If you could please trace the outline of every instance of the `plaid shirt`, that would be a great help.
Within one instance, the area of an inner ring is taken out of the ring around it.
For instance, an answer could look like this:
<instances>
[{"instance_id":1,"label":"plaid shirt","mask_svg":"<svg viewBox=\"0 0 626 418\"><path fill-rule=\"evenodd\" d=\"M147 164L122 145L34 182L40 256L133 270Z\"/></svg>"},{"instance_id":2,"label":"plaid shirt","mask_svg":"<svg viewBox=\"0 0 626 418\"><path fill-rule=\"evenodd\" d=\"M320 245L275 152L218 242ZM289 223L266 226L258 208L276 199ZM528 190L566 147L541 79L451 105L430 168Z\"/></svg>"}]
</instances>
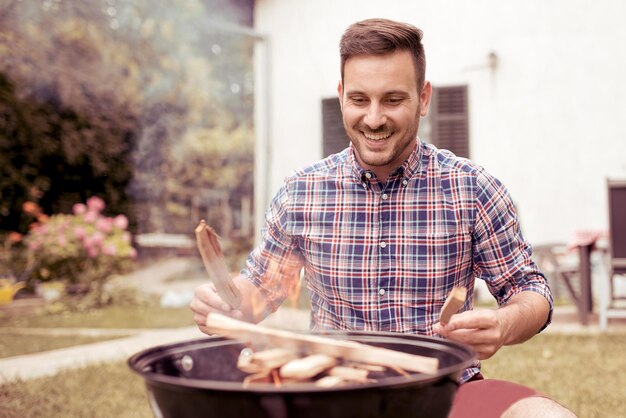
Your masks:
<instances>
[{"instance_id":1,"label":"plaid shirt","mask_svg":"<svg viewBox=\"0 0 626 418\"><path fill-rule=\"evenodd\" d=\"M360 167L351 147L291 175L274 198L267 212L262 243L251 254L242 273L262 291L273 309L277 309L298 284L302 265L312 304L311 329L371 330L433 335L432 326L437 321L442 305L453 286L465 286L471 296L476 277L483 279L499 304L504 304L515 294L528 290L540 293L552 304L551 294L544 277L531 259L531 247L522 237L514 206L504 186L475 163L421 142L418 138L416 148L404 164L390 174L386 181L379 181L373 173ZM460 381L465 381L479 370L478 364L463 374ZM461 311L473 308L473 300L469 297Z\"/></svg>"}]
</instances>

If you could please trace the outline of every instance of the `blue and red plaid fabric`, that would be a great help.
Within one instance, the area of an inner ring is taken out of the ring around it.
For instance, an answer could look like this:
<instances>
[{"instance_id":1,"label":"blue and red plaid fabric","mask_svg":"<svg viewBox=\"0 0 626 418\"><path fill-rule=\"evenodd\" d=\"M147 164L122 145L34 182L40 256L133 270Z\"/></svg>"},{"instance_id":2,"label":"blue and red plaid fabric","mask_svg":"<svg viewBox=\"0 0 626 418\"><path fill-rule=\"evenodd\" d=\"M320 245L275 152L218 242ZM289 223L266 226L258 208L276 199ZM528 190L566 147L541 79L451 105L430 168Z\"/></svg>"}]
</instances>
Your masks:
<instances>
[{"instance_id":1,"label":"blue and red plaid fabric","mask_svg":"<svg viewBox=\"0 0 626 418\"><path fill-rule=\"evenodd\" d=\"M513 203L504 186L474 163L418 140L416 148L404 164L382 182L357 163L351 147L291 175L273 199L267 212L262 242L250 255L242 274L260 288L274 310L297 288L302 267L312 304L311 327L315 330L324 329L386 331L433 336L432 325L437 322L442 305L453 286L465 286L471 296L475 278L483 279L499 304L504 304L515 294L528 290L540 293L552 304L552 297L544 277L531 259L531 248L522 236ZM465 381L480 369L475 367L465 371L461 380ZM473 300L469 298L462 310L473 309Z\"/></svg>"}]
</instances>

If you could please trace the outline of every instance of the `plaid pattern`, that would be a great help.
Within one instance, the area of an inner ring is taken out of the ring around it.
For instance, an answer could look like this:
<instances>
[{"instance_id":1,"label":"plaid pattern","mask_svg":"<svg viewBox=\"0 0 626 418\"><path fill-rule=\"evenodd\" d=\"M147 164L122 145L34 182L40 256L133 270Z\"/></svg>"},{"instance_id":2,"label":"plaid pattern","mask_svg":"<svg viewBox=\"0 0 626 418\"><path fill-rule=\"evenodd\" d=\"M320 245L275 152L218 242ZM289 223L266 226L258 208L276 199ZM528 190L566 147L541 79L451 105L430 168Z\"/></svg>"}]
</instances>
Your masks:
<instances>
[{"instance_id":1,"label":"plaid pattern","mask_svg":"<svg viewBox=\"0 0 626 418\"><path fill-rule=\"evenodd\" d=\"M551 295L545 279L531 259L531 248L522 237L512 201L503 185L472 162L418 141L416 149L402 166L393 172L385 183L378 181L373 174L361 168L356 161L351 147L289 176L268 209L262 243L250 255L242 274L260 288L273 308L277 309L297 285L303 265L305 282L312 299L311 327L315 330L324 329L387 331L433 335L432 327L448 294L454 285L465 286L471 296L476 276L484 280L499 304L504 304L515 294L527 290L538 292L552 303ZM466 371L460 380L465 381L480 369L476 366ZM472 309L473 301L469 298L462 310Z\"/></svg>"}]
</instances>

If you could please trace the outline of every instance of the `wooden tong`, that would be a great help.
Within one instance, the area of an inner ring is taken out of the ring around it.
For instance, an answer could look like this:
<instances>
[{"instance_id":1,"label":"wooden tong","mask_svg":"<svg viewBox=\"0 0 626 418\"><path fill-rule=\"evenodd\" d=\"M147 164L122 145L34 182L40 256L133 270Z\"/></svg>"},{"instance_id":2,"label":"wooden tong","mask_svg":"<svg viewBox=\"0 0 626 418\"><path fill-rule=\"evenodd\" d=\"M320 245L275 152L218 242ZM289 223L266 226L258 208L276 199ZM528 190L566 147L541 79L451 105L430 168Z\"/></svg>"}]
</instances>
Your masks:
<instances>
[{"instance_id":1,"label":"wooden tong","mask_svg":"<svg viewBox=\"0 0 626 418\"><path fill-rule=\"evenodd\" d=\"M201 220L195 231L198 248L202 258L205 267L212 279L217 291L218 295L234 309L239 307L241 300L240 292L231 279L228 269L224 261L224 257L219 244L218 236L214 230L206 224L205 220Z\"/></svg>"}]
</instances>

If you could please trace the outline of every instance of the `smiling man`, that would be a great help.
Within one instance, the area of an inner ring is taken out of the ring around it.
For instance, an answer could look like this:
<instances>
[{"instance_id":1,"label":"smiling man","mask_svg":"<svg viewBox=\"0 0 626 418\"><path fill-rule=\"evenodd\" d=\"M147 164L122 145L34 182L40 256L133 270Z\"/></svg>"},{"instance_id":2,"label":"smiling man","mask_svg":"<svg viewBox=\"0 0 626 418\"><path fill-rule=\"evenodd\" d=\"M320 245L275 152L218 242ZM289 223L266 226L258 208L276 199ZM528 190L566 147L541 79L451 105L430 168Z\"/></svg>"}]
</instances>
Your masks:
<instances>
[{"instance_id":1,"label":"smiling man","mask_svg":"<svg viewBox=\"0 0 626 418\"><path fill-rule=\"evenodd\" d=\"M326 329L387 331L444 337L470 345L481 360L491 357L502 346L526 341L549 324L553 300L545 278L531 259L530 245L523 239L512 201L504 185L475 163L422 142L417 136L420 117L427 115L432 89L425 77L425 58L420 30L411 25L382 19L372 19L350 25L340 42L341 78L338 89L345 129L352 143L347 149L289 175L267 210L262 242L248 257L245 270L234 280L242 293L242 304L236 311L223 302L210 284L199 287L191 304L195 320L202 330L209 311L220 311L255 322L277 309L300 278L299 272L304 268L304 280L311 296L311 326L313 330ZM499 416L572 417L573 413L530 389L507 382L483 378L478 363L464 371L451 417L494 417ZM453 286L466 286L471 297L446 325L438 324L438 315ZM500 308L474 310L471 296L476 278L484 280Z\"/></svg>"},{"instance_id":2,"label":"smiling man","mask_svg":"<svg viewBox=\"0 0 626 418\"><path fill-rule=\"evenodd\" d=\"M357 161L362 167L375 173L378 179L386 180L389 174L404 163L415 148L420 116L426 116L431 94L430 82L419 84L412 55L408 49L379 55L357 55L345 60L342 79L338 88L342 109L345 130L350 138Z\"/></svg>"}]
</instances>

